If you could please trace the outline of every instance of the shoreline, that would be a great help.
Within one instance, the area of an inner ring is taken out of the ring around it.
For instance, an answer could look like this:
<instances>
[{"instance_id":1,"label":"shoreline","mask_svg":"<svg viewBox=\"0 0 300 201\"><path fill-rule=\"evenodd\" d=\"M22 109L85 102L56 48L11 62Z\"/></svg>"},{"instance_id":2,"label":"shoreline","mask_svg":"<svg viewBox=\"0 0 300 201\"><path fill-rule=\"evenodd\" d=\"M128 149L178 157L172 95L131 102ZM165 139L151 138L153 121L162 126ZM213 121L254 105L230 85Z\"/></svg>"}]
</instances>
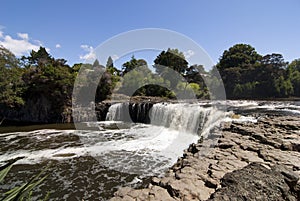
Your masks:
<instances>
[{"instance_id":1,"label":"shoreline","mask_svg":"<svg viewBox=\"0 0 300 201\"><path fill-rule=\"evenodd\" d=\"M300 200L300 194L300 116L271 116L262 118L256 123L243 123L227 122L222 124L222 130L218 139L218 143L213 147L204 146L210 141L210 139L190 145L184 152L183 156L168 170L164 177L153 177L147 188L138 189L134 189L127 187L120 188L111 199L112 201L125 200L225 200L243 199L242 195L247 195L248 200L266 200L270 199L283 200ZM280 186L273 185L280 182ZM203 155L204 152L208 154Z\"/></svg>"}]
</instances>

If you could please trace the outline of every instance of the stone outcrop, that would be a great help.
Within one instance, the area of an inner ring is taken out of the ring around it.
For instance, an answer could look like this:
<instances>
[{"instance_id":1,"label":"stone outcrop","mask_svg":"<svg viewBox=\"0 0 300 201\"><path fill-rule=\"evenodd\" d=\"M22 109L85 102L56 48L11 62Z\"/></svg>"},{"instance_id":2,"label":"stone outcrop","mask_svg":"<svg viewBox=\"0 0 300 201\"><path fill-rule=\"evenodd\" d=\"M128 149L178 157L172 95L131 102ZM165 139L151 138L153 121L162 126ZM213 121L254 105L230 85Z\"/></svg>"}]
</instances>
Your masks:
<instances>
[{"instance_id":1,"label":"stone outcrop","mask_svg":"<svg viewBox=\"0 0 300 201\"><path fill-rule=\"evenodd\" d=\"M115 201L118 200L300 200L300 152L299 148L300 144L300 117L290 116L273 116L260 118L257 123L223 123L221 132L215 133L216 145L211 147L213 138L207 139L191 145L171 168L167 172L163 178L153 177L151 182L147 188L141 189L134 189L127 187L119 189L111 200Z\"/></svg>"},{"instance_id":2,"label":"stone outcrop","mask_svg":"<svg viewBox=\"0 0 300 201\"><path fill-rule=\"evenodd\" d=\"M22 106L10 108L4 105L0 105L0 122L2 118L4 123L10 122L17 125L29 123L68 123L72 122L72 116L71 101L64 103L55 104L47 97L43 95L33 97L30 99L26 100L26 105Z\"/></svg>"},{"instance_id":3,"label":"stone outcrop","mask_svg":"<svg viewBox=\"0 0 300 201\"><path fill-rule=\"evenodd\" d=\"M211 197L210 201L242 200L272 200L283 201L288 200L293 201L297 201L297 191L296 187L298 179L299 179L297 175L291 171L284 168L284 166L276 165L271 167L258 163L254 162L239 170L236 170L230 173L225 174L221 181L222 188L218 189Z\"/></svg>"}]
</instances>

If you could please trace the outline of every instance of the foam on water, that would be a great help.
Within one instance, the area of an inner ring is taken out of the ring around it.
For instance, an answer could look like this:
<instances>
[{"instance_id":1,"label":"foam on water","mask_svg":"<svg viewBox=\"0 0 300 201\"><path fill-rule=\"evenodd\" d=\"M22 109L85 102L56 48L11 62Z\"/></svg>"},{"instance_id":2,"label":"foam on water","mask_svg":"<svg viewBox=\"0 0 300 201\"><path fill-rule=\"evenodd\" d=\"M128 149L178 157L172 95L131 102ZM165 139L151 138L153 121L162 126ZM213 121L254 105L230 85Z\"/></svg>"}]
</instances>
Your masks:
<instances>
[{"instance_id":1,"label":"foam on water","mask_svg":"<svg viewBox=\"0 0 300 201\"><path fill-rule=\"evenodd\" d=\"M169 166L171 166L189 145L189 144L197 142L201 135L208 135L210 129L219 121L221 115L214 107L205 107L201 104L185 104L187 103L173 104L159 103L154 105L149 112L150 116L151 124L127 124L121 121L129 117L127 105L117 104L111 106L107 115L107 122L87 122L82 124L87 128L86 130L70 130L66 131L54 130L40 130L29 132L24 132L1 134L3 138L2 143L6 141L10 143L19 143L23 140L30 144L11 151L8 149L1 154L0 161L4 161L16 157L23 156L27 157L17 163L38 163L44 160L52 159L59 160L89 155L95 158L108 168L122 172L128 172L142 176L162 174ZM45 143L53 146L49 148L40 145ZM96 130L87 130L89 126L90 127L100 128ZM41 143L34 143L37 141Z\"/></svg>"},{"instance_id":2,"label":"foam on water","mask_svg":"<svg viewBox=\"0 0 300 201\"><path fill-rule=\"evenodd\" d=\"M273 113L291 115L299 115L300 113L300 101L242 101L236 100L238 101L227 101L223 104L227 104L231 109L241 111L244 113L248 111L253 111L253 113L269 113L269 112Z\"/></svg>"},{"instance_id":3,"label":"foam on water","mask_svg":"<svg viewBox=\"0 0 300 201\"><path fill-rule=\"evenodd\" d=\"M258 102L256 101L240 100L229 100L225 102L227 103L226 104L230 105L228 106L244 107L256 107L258 106Z\"/></svg>"},{"instance_id":4,"label":"foam on water","mask_svg":"<svg viewBox=\"0 0 300 201\"><path fill-rule=\"evenodd\" d=\"M85 122L81 123L81 130L64 130L46 129L27 132L17 132L0 134L0 164L10 159L18 157L25 156L26 158L18 161L17 164L30 164L36 167L44 161L57 161L61 167L68 167L72 169L62 171L63 168L56 172L57 178L61 178L64 187L71 189L75 187L63 177L66 171L73 175L75 169L80 169L82 161L85 168L96 161L97 165L92 169L87 170L83 169L83 171L93 175L100 174L98 179L107 178L107 182L113 179L117 180L116 183L134 173L132 183L139 182L141 178L148 176L160 175L164 174L165 170L175 163L189 145L196 142L201 136L208 137L214 127L218 126L222 121L245 122L256 123L259 117L254 115L255 113L238 114L234 117L233 112L229 112L225 113L213 105L219 105L221 109L226 103L234 110L238 111L255 110L279 111L300 115L300 102L294 102L239 101L216 101L213 103L204 102L200 103L179 103L175 104L167 103L158 103L153 105L149 112L149 117L151 124L144 124L126 123L130 116L128 112L128 104L117 104L110 106L106 119L109 121L99 122ZM73 178L72 182L82 179L80 174ZM89 185L95 177L91 176L86 185ZM145 111L145 108L137 108L137 111ZM66 198L70 195L65 194ZM112 171L112 175L108 174ZM127 174L120 176L123 173ZM100 168L102 172L99 173Z\"/></svg>"},{"instance_id":5,"label":"foam on water","mask_svg":"<svg viewBox=\"0 0 300 201\"><path fill-rule=\"evenodd\" d=\"M157 174L161 174L163 170L175 162L182 151L185 148L193 141L197 140L197 136L189 134L182 135L177 131L157 126L145 125L141 126L137 125L130 129L98 131L88 131L90 130L74 131L44 130L6 134L5 138L13 143L17 143L12 139L20 137L30 139L41 140L47 138L57 138L71 134L79 136L79 141L73 146L73 142L67 143L63 146L52 149L39 149L34 147L39 145L32 145L32 148L37 150L23 149L11 151L7 150L0 155L0 161L6 161L12 158L21 157L26 157L16 163L18 164L35 164L47 160L65 160L65 159L89 155L102 162L102 164L108 168L123 172L129 172L133 174L138 174L142 176Z\"/></svg>"}]
</instances>

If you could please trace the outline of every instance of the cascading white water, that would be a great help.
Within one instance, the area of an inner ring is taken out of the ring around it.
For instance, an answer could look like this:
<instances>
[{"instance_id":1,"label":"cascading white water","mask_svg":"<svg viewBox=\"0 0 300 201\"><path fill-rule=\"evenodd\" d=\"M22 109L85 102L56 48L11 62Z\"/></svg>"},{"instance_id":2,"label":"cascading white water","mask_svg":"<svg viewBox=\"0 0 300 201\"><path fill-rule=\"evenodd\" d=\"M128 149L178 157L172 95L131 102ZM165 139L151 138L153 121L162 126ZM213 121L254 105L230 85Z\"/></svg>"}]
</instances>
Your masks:
<instances>
[{"instance_id":1,"label":"cascading white water","mask_svg":"<svg viewBox=\"0 0 300 201\"><path fill-rule=\"evenodd\" d=\"M162 126L176 130L181 131L197 134L203 127L207 119L211 112L211 108L205 108L197 104L173 104L159 103L154 105L151 109L150 114L151 124L155 125Z\"/></svg>"},{"instance_id":2,"label":"cascading white water","mask_svg":"<svg viewBox=\"0 0 300 201\"><path fill-rule=\"evenodd\" d=\"M109 107L109 110L106 116L106 120L109 121L126 121L130 120L129 109L129 104L127 103L116 103L118 104L114 104Z\"/></svg>"},{"instance_id":3,"label":"cascading white water","mask_svg":"<svg viewBox=\"0 0 300 201\"><path fill-rule=\"evenodd\" d=\"M179 103L175 104L169 103L155 103L149 111L150 125L162 126L177 131L200 135L202 130L214 126L214 122L219 120L222 112L217 110L213 107L205 107L201 104ZM130 122L132 121L129 114L129 103L118 103L111 106L105 120L112 121L125 121ZM142 103L137 105L133 105L132 108L138 107L135 111L137 113L136 116L145 115L146 109Z\"/></svg>"},{"instance_id":4,"label":"cascading white water","mask_svg":"<svg viewBox=\"0 0 300 201\"><path fill-rule=\"evenodd\" d=\"M157 103L150 108L151 104L138 103L130 105L126 103L115 104L110 107L106 119L111 120L124 121L129 116L129 107L132 115L142 119L147 116L151 124L128 124L124 122L107 121L103 122L85 122L87 126L83 129L71 130L64 130L64 125L56 125L56 129L47 129L28 131L28 127L23 127L24 131L5 133L0 134L0 165L13 158L25 156L25 158L15 163L28 170L21 171L17 168L11 168L13 177L18 178L18 174L25 178L31 177L37 168L41 168L47 162L55 163L48 169L53 173L46 184L52 198L60 201L63 195L63 199L76 196L81 192L87 195L86 199L93 200L90 196L93 192L107 192L120 186L120 181L125 186L131 181L132 175L136 175L140 178L163 175L169 167L173 165L189 145L198 141L201 136L208 139L202 143L201 154L206 154L211 149L204 149L207 147L211 148L218 139L219 135L217 130L210 131L222 121L242 121L255 122L257 115L252 115L251 111L261 115L261 111L281 113L285 115L299 115L300 107L300 102L238 101L228 101L227 103L233 111L228 114L227 118L223 118L227 113L221 109L226 102L201 102L192 104L184 103ZM231 117L237 109L241 109L242 113L239 119ZM97 126L102 129L93 129ZM63 194L58 194L59 190Z\"/></svg>"}]
</instances>

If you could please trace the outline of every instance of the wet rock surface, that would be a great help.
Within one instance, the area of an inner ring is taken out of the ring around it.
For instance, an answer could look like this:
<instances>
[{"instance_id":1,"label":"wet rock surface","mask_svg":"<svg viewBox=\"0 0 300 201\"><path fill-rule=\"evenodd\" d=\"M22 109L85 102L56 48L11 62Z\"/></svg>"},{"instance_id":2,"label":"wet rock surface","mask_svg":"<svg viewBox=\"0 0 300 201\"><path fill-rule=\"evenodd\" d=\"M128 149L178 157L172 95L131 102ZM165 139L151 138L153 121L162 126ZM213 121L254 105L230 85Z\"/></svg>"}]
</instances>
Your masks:
<instances>
[{"instance_id":1,"label":"wet rock surface","mask_svg":"<svg viewBox=\"0 0 300 201\"><path fill-rule=\"evenodd\" d=\"M209 139L201 140L196 144L192 144L169 170L164 177L160 178L154 177L148 187L143 189L134 189L126 187L119 189L111 200L219 200L300 200L300 116L270 116L258 118L257 123L247 122L241 123L229 122L223 123L222 130L217 132Z\"/></svg>"}]
</instances>

